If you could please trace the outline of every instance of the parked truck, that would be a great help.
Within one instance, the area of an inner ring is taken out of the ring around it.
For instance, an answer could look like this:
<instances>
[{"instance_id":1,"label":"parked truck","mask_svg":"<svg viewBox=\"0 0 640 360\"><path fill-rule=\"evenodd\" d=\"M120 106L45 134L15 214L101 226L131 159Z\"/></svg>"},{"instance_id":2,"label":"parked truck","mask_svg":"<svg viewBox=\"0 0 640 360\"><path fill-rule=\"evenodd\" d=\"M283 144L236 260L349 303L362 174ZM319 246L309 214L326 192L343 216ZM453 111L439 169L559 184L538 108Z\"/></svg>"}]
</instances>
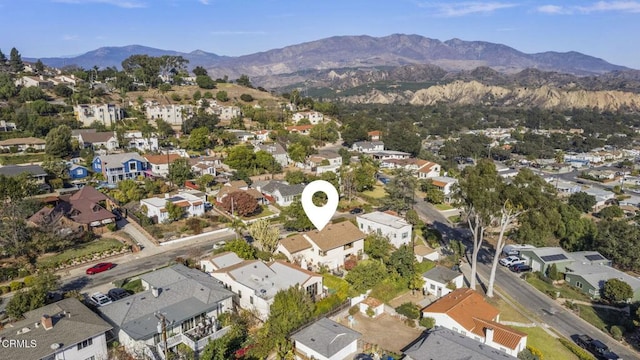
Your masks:
<instances>
[{"instance_id":1,"label":"parked truck","mask_svg":"<svg viewBox=\"0 0 640 360\"><path fill-rule=\"evenodd\" d=\"M576 337L576 343L581 347L589 351L596 356L597 359L606 360L621 360L623 359L610 350L607 345L598 340L594 339L587 335L580 335Z\"/></svg>"}]
</instances>

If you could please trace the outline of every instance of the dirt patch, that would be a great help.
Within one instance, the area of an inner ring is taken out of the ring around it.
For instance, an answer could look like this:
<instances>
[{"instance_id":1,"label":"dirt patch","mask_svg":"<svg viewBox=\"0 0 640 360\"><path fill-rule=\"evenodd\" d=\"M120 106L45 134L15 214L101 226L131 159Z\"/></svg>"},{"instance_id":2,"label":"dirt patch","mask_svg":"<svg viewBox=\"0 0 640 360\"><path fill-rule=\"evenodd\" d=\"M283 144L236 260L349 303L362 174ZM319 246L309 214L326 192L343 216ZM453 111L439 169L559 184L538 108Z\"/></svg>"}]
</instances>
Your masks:
<instances>
[{"instance_id":1,"label":"dirt patch","mask_svg":"<svg viewBox=\"0 0 640 360\"><path fill-rule=\"evenodd\" d=\"M406 325L400 320L390 315L385 313L375 318L370 318L367 316L359 313L354 316L354 320L351 328L359 332L363 335L363 342L370 344L377 344L379 349L399 353L405 347L417 338L423 331L419 328L412 328ZM343 317L337 320L344 325L349 326L349 320Z\"/></svg>"},{"instance_id":2,"label":"dirt patch","mask_svg":"<svg viewBox=\"0 0 640 360\"><path fill-rule=\"evenodd\" d=\"M421 291L415 291L413 295L411 291L409 291L389 301L389 305L395 309L397 307L407 302L410 302L419 305L425 298Z\"/></svg>"}]
</instances>

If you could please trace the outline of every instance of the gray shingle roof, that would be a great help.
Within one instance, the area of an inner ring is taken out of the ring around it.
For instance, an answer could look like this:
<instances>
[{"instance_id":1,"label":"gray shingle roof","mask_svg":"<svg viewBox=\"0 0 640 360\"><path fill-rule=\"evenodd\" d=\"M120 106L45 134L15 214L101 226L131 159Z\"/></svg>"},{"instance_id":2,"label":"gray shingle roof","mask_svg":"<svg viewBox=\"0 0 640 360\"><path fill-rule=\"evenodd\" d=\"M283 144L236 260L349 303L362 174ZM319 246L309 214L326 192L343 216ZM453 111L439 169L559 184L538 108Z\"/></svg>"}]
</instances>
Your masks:
<instances>
[{"instance_id":1,"label":"gray shingle roof","mask_svg":"<svg viewBox=\"0 0 640 360\"><path fill-rule=\"evenodd\" d=\"M435 328L427 333L426 337L421 337L408 348L404 352L406 360L442 360L440 359L455 360L515 360L516 358L473 339L444 328Z\"/></svg>"},{"instance_id":2,"label":"gray shingle roof","mask_svg":"<svg viewBox=\"0 0 640 360\"><path fill-rule=\"evenodd\" d=\"M272 181L260 186L260 191L264 193L271 194L278 190L282 196L294 196L301 195L304 189L305 185L303 184L299 184L291 185L284 181Z\"/></svg>"},{"instance_id":3,"label":"gray shingle roof","mask_svg":"<svg viewBox=\"0 0 640 360\"><path fill-rule=\"evenodd\" d=\"M136 160L146 164L147 161L136 152L128 152L130 153L113 154L109 155L99 156L102 162L104 168L109 168L120 167L127 161L132 160Z\"/></svg>"},{"instance_id":4,"label":"gray shingle roof","mask_svg":"<svg viewBox=\"0 0 640 360\"><path fill-rule=\"evenodd\" d=\"M306 346L324 356L330 358L350 344L362 337L362 334L327 318L323 318L318 321L292 335L291 339Z\"/></svg>"},{"instance_id":5,"label":"gray shingle roof","mask_svg":"<svg viewBox=\"0 0 640 360\"><path fill-rule=\"evenodd\" d=\"M461 273L451 270L442 266L437 265L437 266L428 271L423 274L423 277L429 279L445 284L446 284L453 280L459 276L461 276Z\"/></svg>"},{"instance_id":6,"label":"gray shingle roof","mask_svg":"<svg viewBox=\"0 0 640 360\"><path fill-rule=\"evenodd\" d=\"M638 291L640 288L640 279L634 277L607 265L593 264L574 263L567 266L567 274L580 276L592 286L596 289L600 289L603 288L605 282L610 279L616 278L621 280L630 285L634 292Z\"/></svg>"},{"instance_id":7,"label":"gray shingle roof","mask_svg":"<svg viewBox=\"0 0 640 360\"><path fill-rule=\"evenodd\" d=\"M10 177L18 176L22 173L26 172L33 176L46 176L47 172L39 165L8 165L0 167L0 175L4 175Z\"/></svg>"},{"instance_id":8,"label":"gray shingle roof","mask_svg":"<svg viewBox=\"0 0 640 360\"><path fill-rule=\"evenodd\" d=\"M10 340L26 340L28 344L32 340L36 341L37 346L33 347L12 348L0 346L0 359L41 359L53 354L52 344L61 344L60 350L70 346L74 346L78 343L89 338L105 333L112 328L109 324L75 298L68 298L25 313L25 320L14 323L12 327L6 327L0 331L0 337ZM37 328L35 324L40 322L43 315L47 315L52 318L53 326L50 330L45 330L41 324ZM28 332L18 335L17 331L28 327ZM65 312L71 315L65 315Z\"/></svg>"},{"instance_id":9,"label":"gray shingle roof","mask_svg":"<svg viewBox=\"0 0 640 360\"><path fill-rule=\"evenodd\" d=\"M221 301L233 296L233 293L225 289L217 280L202 272L194 269L190 269L182 265L173 266L140 276L142 280L160 289L159 297L154 297L151 290L144 291L99 308L109 322L125 331L129 336L136 340L147 339L157 333L157 325L158 321L154 314L159 311L164 314L168 321L174 321L178 324L196 315L216 309Z\"/></svg>"}]
</instances>

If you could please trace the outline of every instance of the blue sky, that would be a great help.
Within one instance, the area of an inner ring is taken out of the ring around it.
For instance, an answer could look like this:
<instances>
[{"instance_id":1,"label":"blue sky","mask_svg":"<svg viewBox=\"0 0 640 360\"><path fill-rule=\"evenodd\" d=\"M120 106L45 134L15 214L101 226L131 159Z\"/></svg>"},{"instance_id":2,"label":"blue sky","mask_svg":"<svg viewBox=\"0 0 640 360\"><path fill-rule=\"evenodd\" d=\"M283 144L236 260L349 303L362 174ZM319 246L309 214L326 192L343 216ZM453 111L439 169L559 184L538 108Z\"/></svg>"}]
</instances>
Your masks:
<instances>
[{"instance_id":1,"label":"blue sky","mask_svg":"<svg viewBox=\"0 0 640 360\"><path fill-rule=\"evenodd\" d=\"M508 1L344 0L43 0L0 0L0 48L6 55L13 46L25 57L42 57L76 55L104 46L119 46L135 44L187 52L198 49L222 55L242 55L338 35L360 35L383 36L395 33L417 34L444 41L453 38L501 43L527 53L547 51L577 51L604 59L612 63L640 69L640 1L540 0Z\"/></svg>"}]
</instances>

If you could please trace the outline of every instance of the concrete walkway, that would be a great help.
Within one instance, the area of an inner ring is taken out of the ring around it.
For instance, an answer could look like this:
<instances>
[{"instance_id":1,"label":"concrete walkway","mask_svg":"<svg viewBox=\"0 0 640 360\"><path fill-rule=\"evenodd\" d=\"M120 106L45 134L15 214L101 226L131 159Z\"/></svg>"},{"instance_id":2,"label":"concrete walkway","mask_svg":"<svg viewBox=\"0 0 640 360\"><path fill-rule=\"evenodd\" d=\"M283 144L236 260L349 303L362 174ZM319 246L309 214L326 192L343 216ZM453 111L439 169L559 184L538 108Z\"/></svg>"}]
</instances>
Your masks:
<instances>
[{"instance_id":1,"label":"concrete walkway","mask_svg":"<svg viewBox=\"0 0 640 360\"><path fill-rule=\"evenodd\" d=\"M630 314L630 310L629 306L622 308L617 307L609 305L599 304L595 304L590 302L571 299L561 298L556 298L556 302L561 305L564 305L566 301L573 302L571 303L590 306L596 308L601 308L624 312L628 315Z\"/></svg>"}]
</instances>

